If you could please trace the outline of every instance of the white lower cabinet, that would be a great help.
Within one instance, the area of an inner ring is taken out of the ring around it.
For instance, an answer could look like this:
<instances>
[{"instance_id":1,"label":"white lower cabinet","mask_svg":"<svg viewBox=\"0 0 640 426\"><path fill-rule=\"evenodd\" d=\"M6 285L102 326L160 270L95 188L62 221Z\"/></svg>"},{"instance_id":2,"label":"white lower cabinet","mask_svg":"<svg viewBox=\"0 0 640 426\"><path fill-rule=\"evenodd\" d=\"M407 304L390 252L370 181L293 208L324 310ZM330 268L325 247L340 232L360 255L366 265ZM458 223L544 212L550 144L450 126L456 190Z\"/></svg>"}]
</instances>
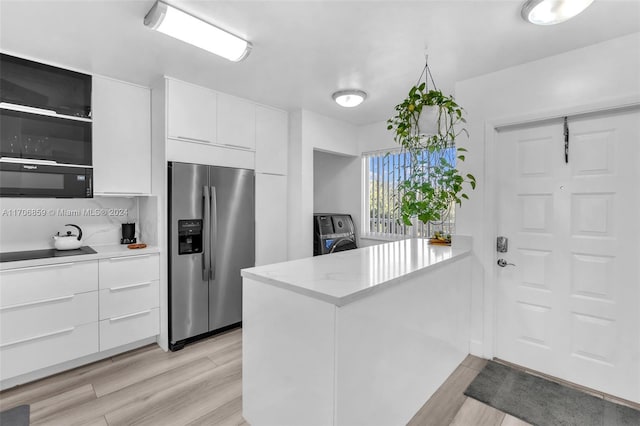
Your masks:
<instances>
[{"instance_id":1,"label":"white lower cabinet","mask_svg":"<svg viewBox=\"0 0 640 426\"><path fill-rule=\"evenodd\" d=\"M0 346L0 375L3 380L9 378L32 372L39 369L55 365L98 352L98 322L93 322L87 324L72 326L56 331L34 336L18 342L10 342Z\"/></svg>"},{"instance_id":2,"label":"white lower cabinet","mask_svg":"<svg viewBox=\"0 0 640 426\"><path fill-rule=\"evenodd\" d=\"M157 335L159 330L159 254L154 254L147 255L101 259L99 268L100 296L100 351L106 350Z\"/></svg>"},{"instance_id":3,"label":"white lower cabinet","mask_svg":"<svg viewBox=\"0 0 640 426\"><path fill-rule=\"evenodd\" d=\"M147 338L159 335L159 253L140 255L10 269L0 271L0 381L13 378Z\"/></svg>"},{"instance_id":4,"label":"white lower cabinet","mask_svg":"<svg viewBox=\"0 0 640 426\"><path fill-rule=\"evenodd\" d=\"M104 259L100 259L99 270L99 284L101 289L117 287L130 284L137 284L157 280L159 279L159 254L143 254L145 255L127 256L123 256Z\"/></svg>"},{"instance_id":5,"label":"white lower cabinet","mask_svg":"<svg viewBox=\"0 0 640 426\"><path fill-rule=\"evenodd\" d=\"M96 308L98 304L98 292L94 291L85 293L75 294L30 302L18 305L0 308L0 347L10 346L14 343L28 340L35 336L42 336L68 329L75 326L98 321L98 314Z\"/></svg>"},{"instance_id":6,"label":"white lower cabinet","mask_svg":"<svg viewBox=\"0 0 640 426\"><path fill-rule=\"evenodd\" d=\"M106 289L100 290L100 320L102 320L142 311L159 306L159 280L121 286L116 286Z\"/></svg>"},{"instance_id":7,"label":"white lower cabinet","mask_svg":"<svg viewBox=\"0 0 640 426\"><path fill-rule=\"evenodd\" d=\"M159 308L154 308L110 318L106 320L100 321L100 350L105 350L109 349L159 334Z\"/></svg>"},{"instance_id":8,"label":"white lower cabinet","mask_svg":"<svg viewBox=\"0 0 640 426\"><path fill-rule=\"evenodd\" d=\"M0 272L0 307L4 307L66 296L91 291L96 291L98 287L98 262L93 260L88 262L72 262L4 270Z\"/></svg>"},{"instance_id":9,"label":"white lower cabinet","mask_svg":"<svg viewBox=\"0 0 640 426\"><path fill-rule=\"evenodd\" d=\"M87 355L98 351L97 319L98 293L98 261L76 262L3 270L0 275L0 381Z\"/></svg>"}]
</instances>

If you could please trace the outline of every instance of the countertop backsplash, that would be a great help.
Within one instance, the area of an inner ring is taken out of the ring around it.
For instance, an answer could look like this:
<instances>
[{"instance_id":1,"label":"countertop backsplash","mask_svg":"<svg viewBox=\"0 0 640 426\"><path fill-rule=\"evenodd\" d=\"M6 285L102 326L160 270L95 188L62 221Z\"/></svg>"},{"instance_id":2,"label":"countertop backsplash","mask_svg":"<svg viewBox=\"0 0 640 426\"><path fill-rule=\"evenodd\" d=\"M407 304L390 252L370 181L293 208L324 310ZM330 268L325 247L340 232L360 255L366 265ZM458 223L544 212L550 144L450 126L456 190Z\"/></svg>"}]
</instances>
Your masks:
<instances>
[{"instance_id":1,"label":"countertop backsplash","mask_svg":"<svg viewBox=\"0 0 640 426\"><path fill-rule=\"evenodd\" d=\"M70 230L76 233L75 229L64 225L70 223L78 225L83 230L83 245L119 244L121 236L121 223L136 222L136 236L140 236L139 211L138 197L96 197L91 199L57 199L35 198L0 198L0 252L54 248L52 236L58 232L63 233Z\"/></svg>"}]
</instances>

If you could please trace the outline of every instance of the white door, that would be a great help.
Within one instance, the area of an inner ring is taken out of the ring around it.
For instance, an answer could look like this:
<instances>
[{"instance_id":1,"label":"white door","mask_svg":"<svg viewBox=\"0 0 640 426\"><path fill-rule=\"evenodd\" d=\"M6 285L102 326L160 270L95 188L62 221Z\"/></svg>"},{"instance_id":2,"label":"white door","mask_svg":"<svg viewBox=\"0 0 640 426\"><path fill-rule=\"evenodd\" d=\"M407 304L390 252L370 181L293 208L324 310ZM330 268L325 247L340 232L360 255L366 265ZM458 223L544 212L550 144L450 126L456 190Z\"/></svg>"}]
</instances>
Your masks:
<instances>
[{"instance_id":1,"label":"white door","mask_svg":"<svg viewBox=\"0 0 640 426\"><path fill-rule=\"evenodd\" d=\"M636 109L569 118L570 133L568 163L565 157L562 119L498 131L498 235L509 237L509 252L496 254L516 266L497 267L496 354L498 358L630 400L640 401L640 230L640 111Z\"/></svg>"}]
</instances>

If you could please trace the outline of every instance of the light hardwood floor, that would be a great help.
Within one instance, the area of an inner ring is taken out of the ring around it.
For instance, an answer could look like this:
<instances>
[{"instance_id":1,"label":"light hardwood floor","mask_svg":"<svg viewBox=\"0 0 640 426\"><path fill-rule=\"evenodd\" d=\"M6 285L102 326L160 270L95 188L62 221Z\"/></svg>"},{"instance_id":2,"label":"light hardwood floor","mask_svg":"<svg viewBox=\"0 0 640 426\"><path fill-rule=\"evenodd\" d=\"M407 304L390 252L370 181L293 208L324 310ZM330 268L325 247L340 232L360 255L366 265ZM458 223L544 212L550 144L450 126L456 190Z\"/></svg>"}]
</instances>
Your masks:
<instances>
[{"instance_id":1,"label":"light hardwood floor","mask_svg":"<svg viewBox=\"0 0 640 426\"><path fill-rule=\"evenodd\" d=\"M22 404L31 404L31 425L79 425L172 425L219 425L230 426L247 425L241 414L241 330L234 330L188 346L182 351L165 353L159 347L152 345L18 387L0 392L0 411ZM425 404L410 422L411 426L433 425L440 426L521 426L525 423L463 395L464 391L487 361L469 356Z\"/></svg>"},{"instance_id":2,"label":"light hardwood floor","mask_svg":"<svg viewBox=\"0 0 640 426\"><path fill-rule=\"evenodd\" d=\"M525 426L529 424L496 409L464 395L465 390L487 363L484 359L469 355L447 379L408 423L408 426Z\"/></svg>"}]
</instances>

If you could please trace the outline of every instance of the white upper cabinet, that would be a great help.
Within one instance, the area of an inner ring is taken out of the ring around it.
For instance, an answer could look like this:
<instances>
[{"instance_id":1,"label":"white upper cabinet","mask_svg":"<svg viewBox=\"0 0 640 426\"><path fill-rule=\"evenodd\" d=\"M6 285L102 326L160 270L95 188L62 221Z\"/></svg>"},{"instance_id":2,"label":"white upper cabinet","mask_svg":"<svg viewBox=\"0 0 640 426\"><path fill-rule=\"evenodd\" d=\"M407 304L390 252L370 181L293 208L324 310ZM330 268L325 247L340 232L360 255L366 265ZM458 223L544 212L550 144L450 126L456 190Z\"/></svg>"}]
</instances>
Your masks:
<instances>
[{"instance_id":1,"label":"white upper cabinet","mask_svg":"<svg viewBox=\"0 0 640 426\"><path fill-rule=\"evenodd\" d=\"M167 79L167 125L168 137L185 141L204 143L216 143L217 99L217 94L213 91L206 88L170 79Z\"/></svg>"},{"instance_id":2,"label":"white upper cabinet","mask_svg":"<svg viewBox=\"0 0 640 426\"><path fill-rule=\"evenodd\" d=\"M256 136L256 105L250 102L233 96L220 93L218 95L217 124L218 122L217 142L232 148L254 150L256 146L255 138Z\"/></svg>"},{"instance_id":3,"label":"white upper cabinet","mask_svg":"<svg viewBox=\"0 0 640 426\"><path fill-rule=\"evenodd\" d=\"M94 191L95 195L106 194L150 194L151 188L151 120L150 89L102 77L93 76L92 92L93 140L92 144L94 175Z\"/></svg>"},{"instance_id":4,"label":"white upper cabinet","mask_svg":"<svg viewBox=\"0 0 640 426\"><path fill-rule=\"evenodd\" d=\"M286 112L260 106L256 106L255 120L256 166L256 172L262 173L287 175L288 134L288 116Z\"/></svg>"},{"instance_id":5,"label":"white upper cabinet","mask_svg":"<svg viewBox=\"0 0 640 426\"><path fill-rule=\"evenodd\" d=\"M211 90L207 88L167 78L166 84L167 140L167 160L255 169L257 173L287 175L288 135L288 114L284 111L258 105L251 101Z\"/></svg>"}]
</instances>

